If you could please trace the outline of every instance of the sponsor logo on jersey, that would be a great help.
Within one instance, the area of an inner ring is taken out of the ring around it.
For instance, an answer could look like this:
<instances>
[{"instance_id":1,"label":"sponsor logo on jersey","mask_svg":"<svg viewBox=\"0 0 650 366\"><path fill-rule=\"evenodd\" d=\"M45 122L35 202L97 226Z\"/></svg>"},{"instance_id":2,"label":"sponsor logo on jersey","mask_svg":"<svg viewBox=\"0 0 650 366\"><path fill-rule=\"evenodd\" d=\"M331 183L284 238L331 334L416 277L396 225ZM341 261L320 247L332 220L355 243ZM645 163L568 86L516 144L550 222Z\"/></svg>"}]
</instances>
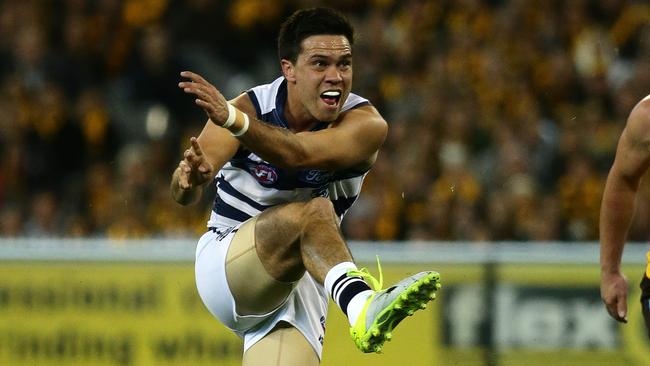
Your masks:
<instances>
[{"instance_id":1,"label":"sponsor logo on jersey","mask_svg":"<svg viewBox=\"0 0 650 366\"><path fill-rule=\"evenodd\" d=\"M326 171L318 170L307 170L309 171L302 172L299 177L300 180L308 183L317 184L321 184L327 182L330 178L330 173Z\"/></svg>"}]
</instances>

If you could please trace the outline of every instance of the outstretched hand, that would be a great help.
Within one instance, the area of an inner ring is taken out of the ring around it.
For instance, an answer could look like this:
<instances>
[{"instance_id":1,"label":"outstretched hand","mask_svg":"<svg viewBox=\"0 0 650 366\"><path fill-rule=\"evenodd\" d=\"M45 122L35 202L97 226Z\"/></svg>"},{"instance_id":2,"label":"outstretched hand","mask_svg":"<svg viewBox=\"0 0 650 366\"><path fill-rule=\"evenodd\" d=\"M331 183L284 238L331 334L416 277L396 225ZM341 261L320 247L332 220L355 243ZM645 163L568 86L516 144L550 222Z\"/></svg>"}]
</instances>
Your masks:
<instances>
[{"instance_id":1,"label":"outstretched hand","mask_svg":"<svg viewBox=\"0 0 650 366\"><path fill-rule=\"evenodd\" d=\"M190 149L185 150L183 159L179 163L179 187L184 190L188 190L202 185L212 179L213 167L207 160L204 155L200 145L196 137L191 137L190 141L191 145Z\"/></svg>"},{"instance_id":2,"label":"outstretched hand","mask_svg":"<svg viewBox=\"0 0 650 366\"><path fill-rule=\"evenodd\" d=\"M195 73L188 71L183 71L180 75L185 78L189 79L189 81L181 81L178 85L185 93L194 95L196 98L194 102L204 110L212 122L220 126L224 124L227 119L229 114L226 100L219 90L207 81L201 76Z\"/></svg>"},{"instance_id":3,"label":"outstretched hand","mask_svg":"<svg viewBox=\"0 0 650 366\"><path fill-rule=\"evenodd\" d=\"M617 272L615 273L603 273L601 280L601 297L610 316L620 322L627 323L627 305L628 285L627 280L621 272Z\"/></svg>"}]
</instances>

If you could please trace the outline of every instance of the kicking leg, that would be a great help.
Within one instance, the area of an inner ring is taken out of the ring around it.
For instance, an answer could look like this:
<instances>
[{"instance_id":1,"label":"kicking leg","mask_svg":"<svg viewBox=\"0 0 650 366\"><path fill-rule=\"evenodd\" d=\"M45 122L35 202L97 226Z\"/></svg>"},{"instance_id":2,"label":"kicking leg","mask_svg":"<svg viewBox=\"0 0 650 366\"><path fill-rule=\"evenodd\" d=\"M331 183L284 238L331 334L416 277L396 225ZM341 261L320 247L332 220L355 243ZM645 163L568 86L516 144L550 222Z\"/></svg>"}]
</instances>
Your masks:
<instances>
[{"instance_id":1,"label":"kicking leg","mask_svg":"<svg viewBox=\"0 0 650 366\"><path fill-rule=\"evenodd\" d=\"M234 275L230 268L241 256L228 254L229 260L226 268L229 282L239 310L249 305L239 302L268 304L268 299L262 298L270 292L265 290L268 286L285 284L286 294L290 291L289 284L300 279L306 270L325 287L334 300L348 317L356 345L364 352L379 352L384 342L390 339L392 330L403 318L424 307L427 302L434 298L434 292L440 287L438 283L439 277L436 272L422 272L410 277L383 291L377 285L374 292L363 279L369 279L373 285L380 283L366 272L358 271L340 231L332 203L327 198L315 198L307 202L291 203L266 210L256 219L252 244L246 249L246 253L257 252L257 256L249 255L263 270L266 281L259 282L256 291L251 291L250 285L251 277L244 274ZM238 231L235 239L244 234Z\"/></svg>"},{"instance_id":2,"label":"kicking leg","mask_svg":"<svg viewBox=\"0 0 650 366\"><path fill-rule=\"evenodd\" d=\"M337 304L341 307L352 323L361 311L367 299L373 292L370 288L359 276L347 276L348 271L357 270L347 246L342 237L331 201L324 198L316 198L306 202L291 203L274 207L265 211L256 218L244 224L236 234L227 256L226 271L230 288L235 300L237 310L240 315L261 314L271 311L283 301L292 289L291 284L299 280L307 270L319 283L324 283Z\"/></svg>"}]
</instances>

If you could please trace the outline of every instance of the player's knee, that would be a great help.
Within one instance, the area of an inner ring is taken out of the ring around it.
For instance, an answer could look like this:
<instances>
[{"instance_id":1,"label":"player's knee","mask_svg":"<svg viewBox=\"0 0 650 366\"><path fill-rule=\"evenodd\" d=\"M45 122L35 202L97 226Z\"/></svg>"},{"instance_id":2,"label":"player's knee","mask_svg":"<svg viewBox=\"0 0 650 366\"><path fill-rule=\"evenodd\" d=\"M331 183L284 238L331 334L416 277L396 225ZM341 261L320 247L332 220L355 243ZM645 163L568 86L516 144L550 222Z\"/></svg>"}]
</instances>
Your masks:
<instances>
[{"instance_id":1,"label":"player's knee","mask_svg":"<svg viewBox=\"0 0 650 366\"><path fill-rule=\"evenodd\" d=\"M320 221L325 220L334 220L335 216L335 212L334 207L332 203L329 199L322 197L316 197L311 200L305 205L304 219L311 219Z\"/></svg>"}]
</instances>

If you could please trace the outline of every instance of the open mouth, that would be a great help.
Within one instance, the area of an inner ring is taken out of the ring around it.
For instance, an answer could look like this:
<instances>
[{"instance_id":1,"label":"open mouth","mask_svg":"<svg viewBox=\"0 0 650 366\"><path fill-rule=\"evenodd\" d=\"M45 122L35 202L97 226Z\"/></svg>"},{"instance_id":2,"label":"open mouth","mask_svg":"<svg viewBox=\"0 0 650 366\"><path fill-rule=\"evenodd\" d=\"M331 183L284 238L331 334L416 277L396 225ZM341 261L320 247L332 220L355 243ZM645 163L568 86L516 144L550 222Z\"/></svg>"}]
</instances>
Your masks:
<instances>
[{"instance_id":1,"label":"open mouth","mask_svg":"<svg viewBox=\"0 0 650 366\"><path fill-rule=\"evenodd\" d=\"M327 105L332 106L336 106L338 103L341 97L341 91L337 90L330 90L323 92L320 96L320 97Z\"/></svg>"}]
</instances>

